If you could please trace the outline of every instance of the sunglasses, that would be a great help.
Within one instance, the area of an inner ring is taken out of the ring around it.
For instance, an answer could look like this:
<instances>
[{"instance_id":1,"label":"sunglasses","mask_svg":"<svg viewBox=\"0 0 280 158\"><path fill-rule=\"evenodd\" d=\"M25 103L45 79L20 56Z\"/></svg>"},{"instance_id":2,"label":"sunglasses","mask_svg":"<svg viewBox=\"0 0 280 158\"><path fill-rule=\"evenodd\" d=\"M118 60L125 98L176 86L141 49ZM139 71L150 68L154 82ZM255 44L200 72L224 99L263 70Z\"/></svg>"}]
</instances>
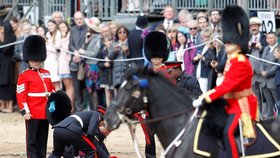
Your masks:
<instances>
[{"instance_id":1,"label":"sunglasses","mask_svg":"<svg viewBox=\"0 0 280 158\"><path fill-rule=\"evenodd\" d=\"M120 32L117 33L119 34L126 34L128 33L124 31L120 31Z\"/></svg>"},{"instance_id":2,"label":"sunglasses","mask_svg":"<svg viewBox=\"0 0 280 158\"><path fill-rule=\"evenodd\" d=\"M189 28L189 30L196 30L198 28L194 27L196 28Z\"/></svg>"}]
</instances>

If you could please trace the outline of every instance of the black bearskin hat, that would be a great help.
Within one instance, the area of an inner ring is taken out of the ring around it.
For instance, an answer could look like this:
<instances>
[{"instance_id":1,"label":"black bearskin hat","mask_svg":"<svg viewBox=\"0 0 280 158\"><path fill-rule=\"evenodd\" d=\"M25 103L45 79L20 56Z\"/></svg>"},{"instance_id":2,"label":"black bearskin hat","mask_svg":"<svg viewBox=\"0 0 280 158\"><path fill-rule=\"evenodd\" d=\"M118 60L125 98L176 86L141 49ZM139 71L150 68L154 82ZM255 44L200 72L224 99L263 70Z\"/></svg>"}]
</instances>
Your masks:
<instances>
[{"instance_id":1,"label":"black bearskin hat","mask_svg":"<svg viewBox=\"0 0 280 158\"><path fill-rule=\"evenodd\" d=\"M168 38L164 33L157 31L153 31L149 33L148 33L146 37L145 36L144 44L144 48L145 56L147 59L147 60L151 61L151 58L158 57L159 57L163 58L163 62L167 60L169 55L170 49L170 42Z\"/></svg>"},{"instance_id":2,"label":"black bearskin hat","mask_svg":"<svg viewBox=\"0 0 280 158\"><path fill-rule=\"evenodd\" d=\"M249 19L246 13L240 6L235 5L231 5L226 7L223 11L221 19L222 24L223 38L223 42L226 43L231 43L239 45L242 51L245 55L248 51L249 33Z\"/></svg>"},{"instance_id":3,"label":"black bearskin hat","mask_svg":"<svg viewBox=\"0 0 280 158\"><path fill-rule=\"evenodd\" d=\"M67 94L64 91L60 90L52 94L51 92L51 94L48 99L48 102L46 108L47 117L50 124L53 126L61 121L67 117L71 115L71 101Z\"/></svg>"},{"instance_id":4,"label":"black bearskin hat","mask_svg":"<svg viewBox=\"0 0 280 158\"><path fill-rule=\"evenodd\" d=\"M29 35L25 40L23 46L23 58L25 62L32 61L44 61L46 58L46 48L45 39L43 37L36 35Z\"/></svg>"}]
</instances>

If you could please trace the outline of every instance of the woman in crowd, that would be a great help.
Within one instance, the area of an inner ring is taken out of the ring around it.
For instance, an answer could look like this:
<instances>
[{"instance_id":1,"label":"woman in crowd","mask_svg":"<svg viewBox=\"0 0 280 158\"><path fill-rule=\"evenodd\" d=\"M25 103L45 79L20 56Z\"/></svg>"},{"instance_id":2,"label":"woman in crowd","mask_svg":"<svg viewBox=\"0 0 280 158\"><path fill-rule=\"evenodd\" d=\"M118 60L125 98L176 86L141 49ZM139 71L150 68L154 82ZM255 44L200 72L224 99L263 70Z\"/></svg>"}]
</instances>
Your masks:
<instances>
[{"instance_id":1,"label":"woman in crowd","mask_svg":"<svg viewBox=\"0 0 280 158\"><path fill-rule=\"evenodd\" d=\"M167 35L171 41L171 46L172 50L176 50L176 35L178 31L177 26L175 25L171 25L167 30Z\"/></svg>"},{"instance_id":2,"label":"woman in crowd","mask_svg":"<svg viewBox=\"0 0 280 158\"><path fill-rule=\"evenodd\" d=\"M44 27L43 26L39 26L36 31L36 35L37 34L45 39L46 39L46 32Z\"/></svg>"},{"instance_id":3,"label":"woman in crowd","mask_svg":"<svg viewBox=\"0 0 280 158\"><path fill-rule=\"evenodd\" d=\"M47 49L47 57L44 63L44 68L50 71L52 81L57 91L58 90L61 88L60 85L60 80L58 70L59 61L58 59L60 51L61 45L61 34L55 21L51 19L51 20L48 21L48 27L49 33L48 31L46 35L47 43L46 45Z\"/></svg>"},{"instance_id":4,"label":"woman in crowd","mask_svg":"<svg viewBox=\"0 0 280 158\"><path fill-rule=\"evenodd\" d=\"M110 21L112 22L108 22L110 23L108 24L110 28L113 39L114 40L115 40L117 29L119 25L116 21Z\"/></svg>"},{"instance_id":5,"label":"woman in crowd","mask_svg":"<svg viewBox=\"0 0 280 158\"><path fill-rule=\"evenodd\" d=\"M126 59L129 54L128 44L127 40L129 32L127 28L124 26L122 25L118 27L116 31L115 40L113 44L114 50L113 52L110 52L108 56L110 60L121 59ZM113 85L117 90L121 84L124 80L125 71L126 71L128 64L127 62L114 61L113 64Z\"/></svg>"},{"instance_id":6,"label":"woman in crowd","mask_svg":"<svg viewBox=\"0 0 280 158\"><path fill-rule=\"evenodd\" d=\"M185 65L184 65L186 61L185 62L184 58L185 53L188 53L188 50L185 49L188 47L188 39L187 34L185 34L182 32L178 31L176 35L176 61L180 61L184 63L181 64L181 70L184 71L185 71Z\"/></svg>"},{"instance_id":7,"label":"woman in crowd","mask_svg":"<svg viewBox=\"0 0 280 158\"><path fill-rule=\"evenodd\" d=\"M61 49L59 55L59 67L58 72L59 70L59 76L65 88L66 93L69 97L71 101L71 102L72 111L71 109L72 114L75 110L74 105L74 89L72 81L69 67L69 63L71 59L71 54L69 54L65 51L68 51L69 45L70 30L69 27L66 22L62 21L58 26L61 33Z\"/></svg>"},{"instance_id":8,"label":"woman in crowd","mask_svg":"<svg viewBox=\"0 0 280 158\"><path fill-rule=\"evenodd\" d=\"M201 52L197 52L196 56L193 59L193 63L195 66L195 77L198 79L202 92L207 92L208 88L208 76L210 69L209 61L210 55L210 44L208 43L206 43L203 47ZM202 31L202 36L203 42L209 42L212 32L213 31L209 28Z\"/></svg>"},{"instance_id":9,"label":"woman in crowd","mask_svg":"<svg viewBox=\"0 0 280 158\"><path fill-rule=\"evenodd\" d=\"M16 38L19 38L21 35L20 22L16 17L12 16L10 19L10 23L14 32L16 36Z\"/></svg>"},{"instance_id":10,"label":"woman in crowd","mask_svg":"<svg viewBox=\"0 0 280 158\"><path fill-rule=\"evenodd\" d=\"M217 33L214 33L211 38L211 42L213 40L211 43L210 48L211 46L210 52L211 56L210 63L211 69L209 73L209 86L208 84L209 89L211 89L219 85L223 79L223 71L227 60L227 56L223 44L219 41L217 40L221 40L221 34Z\"/></svg>"},{"instance_id":11,"label":"woman in crowd","mask_svg":"<svg viewBox=\"0 0 280 158\"><path fill-rule=\"evenodd\" d=\"M103 100L103 94L99 84L99 70L97 66L97 61L95 60L89 59L85 59L85 67L86 79L85 77L86 88L89 95L88 100L88 102L90 110L93 110L97 108L97 105L104 105ZM81 49L79 49L79 54L84 55L91 58L97 58L97 56L101 48L101 40L100 29L99 24L100 26L100 21L98 18L94 17L90 19L85 19L85 22L88 27L88 31L87 33L85 42Z\"/></svg>"},{"instance_id":12,"label":"woman in crowd","mask_svg":"<svg viewBox=\"0 0 280 158\"><path fill-rule=\"evenodd\" d=\"M15 82L16 84L15 78L15 74L14 63L11 59L14 53L14 46L7 46L9 47L0 48L0 100L0 110L3 112L9 112L7 113L13 112L13 101L15 98ZM12 28L9 22L5 22L1 24L0 25L0 46L2 46L16 41L16 37Z\"/></svg>"}]
</instances>

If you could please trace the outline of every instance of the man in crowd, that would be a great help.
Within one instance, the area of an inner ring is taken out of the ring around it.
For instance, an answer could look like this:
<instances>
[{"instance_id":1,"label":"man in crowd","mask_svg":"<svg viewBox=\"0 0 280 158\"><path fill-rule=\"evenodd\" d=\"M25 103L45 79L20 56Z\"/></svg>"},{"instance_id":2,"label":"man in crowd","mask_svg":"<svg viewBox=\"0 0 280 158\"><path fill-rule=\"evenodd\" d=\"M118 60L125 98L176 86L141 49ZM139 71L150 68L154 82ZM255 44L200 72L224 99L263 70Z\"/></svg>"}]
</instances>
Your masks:
<instances>
[{"instance_id":1,"label":"man in crowd","mask_svg":"<svg viewBox=\"0 0 280 158\"><path fill-rule=\"evenodd\" d=\"M134 58L143 57L143 52L142 54L143 46L143 41L142 36L141 36L144 30L148 25L148 19L146 15L140 15L137 17L136 24L135 22L136 26L133 30L130 31L128 38L128 45L129 51L130 53L129 58ZM143 67L144 65L144 61L142 60L138 60L133 62L138 65L136 66Z\"/></svg>"},{"instance_id":2,"label":"man in crowd","mask_svg":"<svg viewBox=\"0 0 280 158\"><path fill-rule=\"evenodd\" d=\"M261 80L261 88L263 91L264 99L266 100L266 104L263 104L262 111L263 117L265 118L274 116L273 115L273 108L275 104L279 99L279 95L277 92L277 87L275 81L275 75L277 67L276 65L272 65L269 63L265 62L261 62L260 64ZM277 60L273 54L274 50L278 46L276 33L270 31L267 35L266 40L269 46L265 46L263 50L263 54L262 54L261 58L268 61L276 63L278 61Z\"/></svg>"},{"instance_id":3,"label":"man in crowd","mask_svg":"<svg viewBox=\"0 0 280 158\"><path fill-rule=\"evenodd\" d=\"M78 50L81 48L85 40L85 38L87 31L87 27L84 23L84 16L82 12L78 11L74 14L74 18L75 26L72 27L70 33L69 50L75 53L75 55L73 55L71 60L70 63L70 69L72 80L74 84L75 95L75 99L74 103L75 105L76 111L82 111L83 109L83 105L82 88L83 82L79 80L78 81L77 75L78 77L78 67L81 59L80 58Z\"/></svg>"},{"instance_id":4,"label":"man in crowd","mask_svg":"<svg viewBox=\"0 0 280 158\"><path fill-rule=\"evenodd\" d=\"M250 33L251 35L249 43L248 42L249 48L249 53L254 56L260 58L261 58L262 52L263 52L263 48L268 45L266 41L266 37L264 33L260 32L260 28L261 24L260 20L256 17L252 17L251 19L250 17ZM260 67L261 61L251 57L249 59L253 67L254 73L252 84L254 86L252 87L254 92L258 99L259 106L259 110L262 115L263 113L263 103L264 101L263 96L263 92L261 88L262 77L261 74Z\"/></svg>"},{"instance_id":5,"label":"man in crowd","mask_svg":"<svg viewBox=\"0 0 280 158\"><path fill-rule=\"evenodd\" d=\"M210 26L213 31L213 32L217 32L220 27L220 14L219 10L215 9L213 10L212 10L209 12Z\"/></svg>"},{"instance_id":6,"label":"man in crowd","mask_svg":"<svg viewBox=\"0 0 280 158\"><path fill-rule=\"evenodd\" d=\"M164 27L166 30L171 26L174 24L174 20L175 14L174 8L171 6L166 6L163 11L164 20L163 23Z\"/></svg>"}]
</instances>

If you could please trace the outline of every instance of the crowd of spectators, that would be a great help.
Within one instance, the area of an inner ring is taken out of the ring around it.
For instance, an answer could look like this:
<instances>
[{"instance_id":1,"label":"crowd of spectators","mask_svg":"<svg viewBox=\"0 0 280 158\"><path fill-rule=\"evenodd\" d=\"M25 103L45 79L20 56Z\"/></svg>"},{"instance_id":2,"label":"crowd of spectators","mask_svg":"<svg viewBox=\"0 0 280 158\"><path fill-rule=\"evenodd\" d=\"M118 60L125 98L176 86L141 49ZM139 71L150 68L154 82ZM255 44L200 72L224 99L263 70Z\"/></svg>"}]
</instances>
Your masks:
<instances>
[{"instance_id":1,"label":"crowd of spectators","mask_svg":"<svg viewBox=\"0 0 280 158\"><path fill-rule=\"evenodd\" d=\"M177 17L173 6L166 6L163 11L164 20L150 26L146 15L139 15L135 23L135 27L131 31L125 26L115 21L105 22L101 22L97 17L85 18L82 12L78 11L74 14L74 25L70 26L65 20L62 13L58 12L54 12L51 20L48 21L46 27L33 25L26 19L18 19L15 17L10 18L9 23L2 23L0 27L0 46L17 41L23 41L28 35L37 34L41 36L46 40L47 48L47 58L44 64L44 68L50 71L52 81L57 90L64 89L70 98L72 103L72 112L95 109L97 105L108 106L114 95L124 79L125 72L128 67L133 65L142 66L147 62L143 59L128 61L124 59L143 57L143 40L145 35L150 31L159 31L164 32L169 39L170 43L170 51L175 54L173 59L169 59L183 62L181 67L184 72L197 78L199 82L201 90L205 92L219 84L222 80L224 67L227 60L226 52L222 43L222 31L220 25L220 20L221 12L218 10L212 10L208 12L200 12L195 16L185 9L180 10ZM15 93L15 85L18 75L28 67L22 57L22 43L15 44L17 45L0 48L0 110L3 112L13 112L14 99ZM263 118L274 116L273 109L280 97L279 70L278 66L249 57L254 69L253 89L259 101L260 109L260 113ZM249 48L249 54L271 62L279 63L279 59L276 59L273 53L279 51L276 32L271 32L264 34L260 32L261 23L257 17L250 17L250 24L251 38L248 44ZM122 3L127 3L127 1L122 1Z\"/></svg>"}]
</instances>

